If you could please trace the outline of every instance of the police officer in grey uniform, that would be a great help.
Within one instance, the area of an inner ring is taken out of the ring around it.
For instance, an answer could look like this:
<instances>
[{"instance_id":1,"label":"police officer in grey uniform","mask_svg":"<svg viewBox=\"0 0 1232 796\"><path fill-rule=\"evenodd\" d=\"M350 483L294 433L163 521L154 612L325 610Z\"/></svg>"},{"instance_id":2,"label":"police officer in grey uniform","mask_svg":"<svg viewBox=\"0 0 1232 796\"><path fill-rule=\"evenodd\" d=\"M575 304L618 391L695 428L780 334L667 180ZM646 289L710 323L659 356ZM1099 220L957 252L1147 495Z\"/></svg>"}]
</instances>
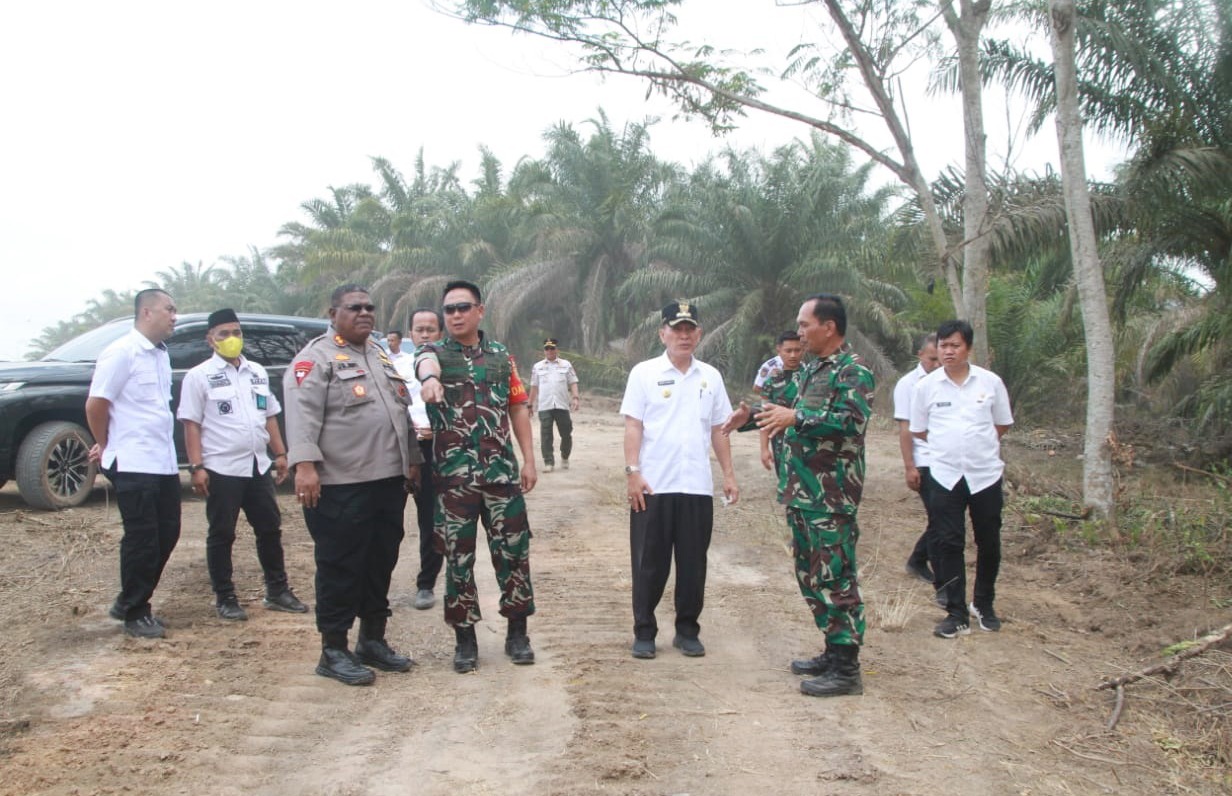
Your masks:
<instances>
[{"instance_id":1,"label":"police officer in grey uniform","mask_svg":"<svg viewBox=\"0 0 1232 796\"><path fill-rule=\"evenodd\" d=\"M386 621L391 614L387 594L404 532L403 518L408 488L415 488L423 458L418 446L413 444L408 419L409 394L405 382L381 347L371 340L375 308L365 287L344 284L331 295L330 332L313 340L297 355L283 384L289 463L294 470L295 487L314 546L317 625L324 649L315 672L350 685L367 685L375 680L370 666L386 671L405 672L414 664L410 658L394 651L385 640ZM361 622L354 652L348 649L347 635L356 617Z\"/></svg>"}]
</instances>

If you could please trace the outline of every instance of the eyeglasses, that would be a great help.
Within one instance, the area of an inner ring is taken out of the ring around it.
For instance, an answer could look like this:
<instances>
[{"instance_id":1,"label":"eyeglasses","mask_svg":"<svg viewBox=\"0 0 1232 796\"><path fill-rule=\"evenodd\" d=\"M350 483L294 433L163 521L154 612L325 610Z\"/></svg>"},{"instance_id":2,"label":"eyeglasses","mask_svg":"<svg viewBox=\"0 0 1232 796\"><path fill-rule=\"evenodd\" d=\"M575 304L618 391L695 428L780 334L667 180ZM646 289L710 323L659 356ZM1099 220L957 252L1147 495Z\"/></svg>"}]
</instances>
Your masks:
<instances>
[{"instance_id":1,"label":"eyeglasses","mask_svg":"<svg viewBox=\"0 0 1232 796\"><path fill-rule=\"evenodd\" d=\"M365 304L352 304L342 305L342 308L348 311L356 313L363 312L374 313L376 308L375 304L369 303Z\"/></svg>"},{"instance_id":2,"label":"eyeglasses","mask_svg":"<svg viewBox=\"0 0 1232 796\"><path fill-rule=\"evenodd\" d=\"M461 302L459 303L443 305L442 310L445 315L464 314L468 312L477 305L472 302Z\"/></svg>"},{"instance_id":3,"label":"eyeglasses","mask_svg":"<svg viewBox=\"0 0 1232 796\"><path fill-rule=\"evenodd\" d=\"M544 350L557 350L557 346L544 346Z\"/></svg>"}]
</instances>

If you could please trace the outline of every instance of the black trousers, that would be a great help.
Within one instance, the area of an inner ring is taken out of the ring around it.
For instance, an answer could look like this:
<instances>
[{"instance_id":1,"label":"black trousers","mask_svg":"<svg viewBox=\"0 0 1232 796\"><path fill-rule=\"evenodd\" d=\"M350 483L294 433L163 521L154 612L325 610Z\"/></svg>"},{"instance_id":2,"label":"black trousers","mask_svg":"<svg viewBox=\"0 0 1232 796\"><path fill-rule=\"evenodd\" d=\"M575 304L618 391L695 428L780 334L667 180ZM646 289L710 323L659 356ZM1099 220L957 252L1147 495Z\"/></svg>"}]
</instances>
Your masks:
<instances>
[{"instance_id":1,"label":"black trousers","mask_svg":"<svg viewBox=\"0 0 1232 796\"><path fill-rule=\"evenodd\" d=\"M928 549L930 537L932 533L932 526L930 502L931 482L929 467L919 467L920 483L919 496L926 512L926 528L918 538L909 557L909 563L917 565L929 564L930 560ZM934 586L939 585L934 574Z\"/></svg>"},{"instance_id":2,"label":"black trousers","mask_svg":"<svg viewBox=\"0 0 1232 796\"><path fill-rule=\"evenodd\" d=\"M355 620L386 618L390 616L388 594L392 573L397 563L400 544L404 534L403 521L406 499L405 478L399 476L374 481L351 484L322 486L318 506L304 509L305 520L314 544L317 628L323 636L345 636Z\"/></svg>"},{"instance_id":3,"label":"black trousers","mask_svg":"<svg viewBox=\"0 0 1232 796\"><path fill-rule=\"evenodd\" d=\"M279 594L288 587L281 536L281 514L276 500L274 480L270 473L259 473L254 457L252 475L245 477L229 476L209 470L209 494L205 502L208 527L206 546L206 559L212 587L219 602L235 596L233 577L232 552L239 514L242 509L255 534L257 555L263 570L266 592L270 595Z\"/></svg>"},{"instance_id":4,"label":"black trousers","mask_svg":"<svg viewBox=\"0 0 1232 796\"><path fill-rule=\"evenodd\" d=\"M977 552L975 584L972 601L978 609L991 609L995 598L995 586L1001 559L1001 535L1003 499L1001 480L975 494L971 493L965 478L960 479L951 491L946 489L930 477L930 499L933 540L929 553L941 593L945 596L948 615L966 619L965 512L970 515Z\"/></svg>"},{"instance_id":5,"label":"black trousers","mask_svg":"<svg viewBox=\"0 0 1232 796\"><path fill-rule=\"evenodd\" d=\"M433 450L432 439L418 441L426 462L420 467L421 478L420 487L414 494L419 534L419 549L420 569L416 579L416 589L433 590L444 561L443 551L444 537L437 538L435 521L436 499L436 491L432 478Z\"/></svg>"},{"instance_id":6,"label":"black trousers","mask_svg":"<svg viewBox=\"0 0 1232 796\"><path fill-rule=\"evenodd\" d=\"M666 585L674 553L676 571L675 592L675 633L687 637L696 637L701 629L698 620L703 609L707 564L707 553L711 540L713 521L713 497L678 493L645 495L646 509L640 512L631 512L630 525L634 630L636 638L653 640L659 629L654 615Z\"/></svg>"},{"instance_id":7,"label":"black trousers","mask_svg":"<svg viewBox=\"0 0 1232 796\"><path fill-rule=\"evenodd\" d=\"M179 539L181 527L181 486L179 476L117 471L118 462L104 472L115 488L117 505L121 516L124 532L120 546L120 567L121 589L115 605L124 611L126 621L151 615L150 600L160 580L166 564Z\"/></svg>"},{"instance_id":8,"label":"black trousers","mask_svg":"<svg viewBox=\"0 0 1232 796\"><path fill-rule=\"evenodd\" d=\"M562 460L568 460L572 450L572 423L569 411L565 409L552 409L538 412L541 429L541 454L546 465L554 465L554 454L553 423L558 428L560 435L560 452Z\"/></svg>"}]
</instances>

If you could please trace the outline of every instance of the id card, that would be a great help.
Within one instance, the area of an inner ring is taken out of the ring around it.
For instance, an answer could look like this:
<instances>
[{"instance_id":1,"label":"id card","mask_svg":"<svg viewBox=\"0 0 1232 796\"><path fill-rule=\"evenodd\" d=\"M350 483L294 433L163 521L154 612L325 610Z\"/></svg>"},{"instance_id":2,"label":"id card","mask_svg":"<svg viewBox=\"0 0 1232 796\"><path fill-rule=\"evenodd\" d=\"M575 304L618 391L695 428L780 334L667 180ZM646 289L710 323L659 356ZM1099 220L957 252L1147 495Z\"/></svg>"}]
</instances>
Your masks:
<instances>
[{"instance_id":1,"label":"id card","mask_svg":"<svg viewBox=\"0 0 1232 796\"><path fill-rule=\"evenodd\" d=\"M267 409L267 396L260 394L255 395L256 404L256 408L263 411Z\"/></svg>"}]
</instances>

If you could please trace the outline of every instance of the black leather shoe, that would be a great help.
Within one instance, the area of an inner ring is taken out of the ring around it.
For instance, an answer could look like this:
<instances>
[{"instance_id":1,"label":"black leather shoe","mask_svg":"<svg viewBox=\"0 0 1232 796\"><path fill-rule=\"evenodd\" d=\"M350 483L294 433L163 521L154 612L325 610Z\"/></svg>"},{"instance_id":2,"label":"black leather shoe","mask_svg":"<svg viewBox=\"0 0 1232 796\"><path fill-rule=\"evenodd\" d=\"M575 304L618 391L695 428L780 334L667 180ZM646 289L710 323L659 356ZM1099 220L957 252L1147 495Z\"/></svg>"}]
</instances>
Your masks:
<instances>
[{"instance_id":1,"label":"black leather shoe","mask_svg":"<svg viewBox=\"0 0 1232 796\"><path fill-rule=\"evenodd\" d=\"M304 613L308 612L308 607L295 596L292 590L288 588L280 592L273 594L267 594L263 600L263 605L266 609L294 613Z\"/></svg>"},{"instance_id":2,"label":"black leather shoe","mask_svg":"<svg viewBox=\"0 0 1232 796\"><path fill-rule=\"evenodd\" d=\"M354 651L356 656L362 663L387 672L405 672L410 670L415 664L411 658L400 654L393 650L384 640L361 638L356 641Z\"/></svg>"},{"instance_id":3,"label":"black leather shoe","mask_svg":"<svg viewBox=\"0 0 1232 796\"><path fill-rule=\"evenodd\" d=\"M828 650L830 665L826 672L815 678L801 681L799 690L806 695L824 697L864 694L860 666L858 659L859 647L852 645L835 645Z\"/></svg>"},{"instance_id":4,"label":"black leather shoe","mask_svg":"<svg viewBox=\"0 0 1232 796\"><path fill-rule=\"evenodd\" d=\"M455 627L456 643L453 666L457 673L468 673L476 670L478 655L476 632L473 626L466 627Z\"/></svg>"},{"instance_id":5,"label":"black leather shoe","mask_svg":"<svg viewBox=\"0 0 1232 796\"><path fill-rule=\"evenodd\" d=\"M165 637L166 633L162 625L155 621L153 617L148 615L132 620L124 621L124 632L131 637L152 639Z\"/></svg>"},{"instance_id":6,"label":"black leather shoe","mask_svg":"<svg viewBox=\"0 0 1232 796\"><path fill-rule=\"evenodd\" d=\"M810 659L793 660L790 665L790 669L793 674L815 677L823 674L830 669L830 660L826 652Z\"/></svg>"},{"instance_id":7,"label":"black leather shoe","mask_svg":"<svg viewBox=\"0 0 1232 796\"><path fill-rule=\"evenodd\" d=\"M519 665L526 665L533 664L535 660L534 653L527 636L522 635L508 638L505 643L505 652L511 658L513 663Z\"/></svg>"},{"instance_id":8,"label":"black leather shoe","mask_svg":"<svg viewBox=\"0 0 1232 796\"><path fill-rule=\"evenodd\" d=\"M224 599L217 604L217 609L218 616L222 619L232 621L247 621L248 616L245 610L240 606L236 597L232 596Z\"/></svg>"},{"instance_id":9,"label":"black leather shoe","mask_svg":"<svg viewBox=\"0 0 1232 796\"><path fill-rule=\"evenodd\" d=\"M640 659L653 659L656 655L656 647L654 639L635 639L632 648L632 657Z\"/></svg>"},{"instance_id":10,"label":"black leather shoe","mask_svg":"<svg viewBox=\"0 0 1232 796\"><path fill-rule=\"evenodd\" d=\"M315 670L316 674L337 680L347 685L369 685L375 681L375 673L361 664L348 650L328 647L322 649L321 657Z\"/></svg>"},{"instance_id":11,"label":"black leather shoe","mask_svg":"<svg viewBox=\"0 0 1232 796\"><path fill-rule=\"evenodd\" d=\"M698 638L694 637L689 637L677 634L673 640L673 646L681 651L684 656L691 657L701 657L705 655L705 648Z\"/></svg>"}]
</instances>

